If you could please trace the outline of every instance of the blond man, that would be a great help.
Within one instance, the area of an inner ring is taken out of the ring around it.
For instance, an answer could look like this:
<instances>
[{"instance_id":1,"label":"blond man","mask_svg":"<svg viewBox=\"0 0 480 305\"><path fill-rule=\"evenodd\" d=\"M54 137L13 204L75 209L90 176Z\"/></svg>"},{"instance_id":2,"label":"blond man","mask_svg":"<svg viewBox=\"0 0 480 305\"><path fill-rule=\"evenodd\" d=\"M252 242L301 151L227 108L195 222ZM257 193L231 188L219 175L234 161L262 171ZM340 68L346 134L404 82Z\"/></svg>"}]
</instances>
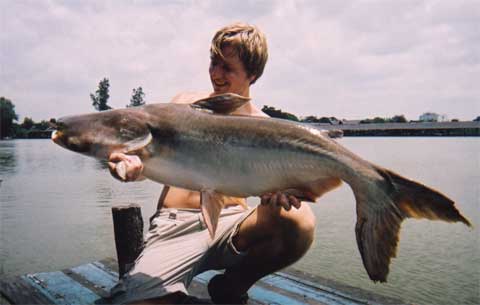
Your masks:
<instances>
[{"instance_id":1,"label":"blond man","mask_svg":"<svg viewBox=\"0 0 480 305\"><path fill-rule=\"evenodd\" d=\"M165 186L159 201L159 209L151 219L150 229L146 236L145 248L121 283L113 289L114 302L136 304L199 303L198 299L187 296L187 288L194 276L204 271L212 269L226 269L225 273L212 278L208 286L209 294L215 304L245 304L248 298L247 291L258 279L293 263L305 254L313 241L315 218L309 206L300 202L297 198L282 193L266 194L261 197L261 204L254 208L245 209L245 199L231 199L221 213L216 235L212 241L201 214L199 192ZM172 99L172 103L192 103L199 99L218 94L233 93L250 97L250 88L262 75L268 56L267 42L263 33L257 27L247 24L237 23L222 28L214 35L210 50L211 61L209 71L213 92L207 93L182 93ZM141 177L143 166L139 158L120 154L111 154L110 159L111 174L118 178L115 173L116 162L124 161L127 165L127 181L135 181ZM232 115L267 116L251 101L234 111Z\"/></svg>"}]
</instances>

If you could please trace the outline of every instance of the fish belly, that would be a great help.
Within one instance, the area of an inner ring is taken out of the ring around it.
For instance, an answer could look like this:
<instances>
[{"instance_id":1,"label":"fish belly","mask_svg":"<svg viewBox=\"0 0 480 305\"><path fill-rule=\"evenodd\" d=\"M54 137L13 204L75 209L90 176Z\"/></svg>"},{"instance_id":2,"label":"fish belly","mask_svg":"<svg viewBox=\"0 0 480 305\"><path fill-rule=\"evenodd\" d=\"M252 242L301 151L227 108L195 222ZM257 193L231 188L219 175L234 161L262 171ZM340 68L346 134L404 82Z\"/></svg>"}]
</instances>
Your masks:
<instances>
[{"instance_id":1,"label":"fish belly","mask_svg":"<svg viewBox=\"0 0 480 305\"><path fill-rule=\"evenodd\" d=\"M307 155L294 151L269 149L254 147L235 147L212 145L201 145L204 147L192 146L186 148L178 147L174 152L167 155L156 155L145 162L145 170L144 175L150 179L162 183L192 190L213 190L231 196L244 197L260 195L265 193L294 187L314 181L322 176L321 164L316 156Z\"/></svg>"}]
</instances>

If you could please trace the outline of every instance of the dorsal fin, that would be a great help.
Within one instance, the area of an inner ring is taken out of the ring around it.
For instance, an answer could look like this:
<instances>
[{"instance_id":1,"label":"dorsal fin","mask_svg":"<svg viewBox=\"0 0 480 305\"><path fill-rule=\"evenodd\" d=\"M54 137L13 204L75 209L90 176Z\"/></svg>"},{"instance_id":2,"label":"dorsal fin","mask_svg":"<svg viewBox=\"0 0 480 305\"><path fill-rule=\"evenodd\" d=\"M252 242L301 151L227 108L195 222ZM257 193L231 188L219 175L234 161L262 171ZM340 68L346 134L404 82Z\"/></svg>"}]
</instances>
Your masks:
<instances>
[{"instance_id":1,"label":"dorsal fin","mask_svg":"<svg viewBox=\"0 0 480 305\"><path fill-rule=\"evenodd\" d=\"M216 113L225 114L232 112L238 108L242 106L250 100L250 98L231 93L227 93L225 94L217 95L198 100L191 105L194 107L211 110Z\"/></svg>"}]
</instances>

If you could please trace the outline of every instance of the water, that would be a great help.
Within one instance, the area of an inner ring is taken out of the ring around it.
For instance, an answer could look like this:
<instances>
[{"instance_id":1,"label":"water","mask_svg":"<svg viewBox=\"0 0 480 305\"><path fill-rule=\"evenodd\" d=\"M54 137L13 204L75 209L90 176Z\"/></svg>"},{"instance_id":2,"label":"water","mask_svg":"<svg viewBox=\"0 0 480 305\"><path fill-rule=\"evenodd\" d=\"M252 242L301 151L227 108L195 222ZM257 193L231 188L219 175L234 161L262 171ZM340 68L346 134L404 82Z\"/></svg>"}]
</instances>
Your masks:
<instances>
[{"instance_id":1,"label":"water","mask_svg":"<svg viewBox=\"0 0 480 305\"><path fill-rule=\"evenodd\" d=\"M299 269L351 285L419 304L479 304L480 270L479 242L480 154L480 140L473 138L345 138L339 141L364 158L440 190L456 201L459 208L474 224L475 229L471 230L462 225L428 221L408 220L403 224L397 258L392 262L388 284L375 284L370 281L362 265L354 237L355 207L352 191L346 186L325 195L313 207L317 216L317 229L315 244L305 257L294 266ZM46 140L0 141L0 213L0 272L1 276L56 270L115 255L110 207L115 204L135 202L141 204L145 219L152 214L161 190L161 185L147 181L125 184L114 180L100 162L65 150Z\"/></svg>"}]
</instances>

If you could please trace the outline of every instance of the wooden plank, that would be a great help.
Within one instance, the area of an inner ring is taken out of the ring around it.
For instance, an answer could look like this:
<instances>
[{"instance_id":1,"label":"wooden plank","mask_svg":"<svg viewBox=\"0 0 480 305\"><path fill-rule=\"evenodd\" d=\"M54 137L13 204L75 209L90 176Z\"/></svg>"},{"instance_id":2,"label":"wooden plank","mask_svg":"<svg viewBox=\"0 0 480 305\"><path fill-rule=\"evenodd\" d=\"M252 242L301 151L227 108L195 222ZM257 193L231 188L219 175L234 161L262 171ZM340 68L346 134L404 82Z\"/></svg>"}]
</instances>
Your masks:
<instances>
[{"instance_id":1,"label":"wooden plank","mask_svg":"<svg viewBox=\"0 0 480 305\"><path fill-rule=\"evenodd\" d=\"M305 305L305 303L300 300L275 291L269 290L262 287L256 285L248 291L250 298L254 301L265 304L278 304L301 305ZM199 282L205 285L207 285L211 278L219 273L215 271L207 271L195 277L195 281Z\"/></svg>"},{"instance_id":2,"label":"wooden plank","mask_svg":"<svg viewBox=\"0 0 480 305\"><path fill-rule=\"evenodd\" d=\"M105 292L109 292L118 282L118 276L115 278L113 274L106 271L101 268L93 263L89 263L76 267L70 269L73 273L79 275L84 279L93 284L96 288L100 289Z\"/></svg>"},{"instance_id":3,"label":"wooden plank","mask_svg":"<svg viewBox=\"0 0 480 305\"><path fill-rule=\"evenodd\" d=\"M39 273L22 277L25 281L29 281L31 285L44 294L49 296L54 301L51 303L62 305L77 305L92 304L101 298L101 297L63 273L64 272L56 271L55 272Z\"/></svg>"},{"instance_id":4,"label":"wooden plank","mask_svg":"<svg viewBox=\"0 0 480 305\"><path fill-rule=\"evenodd\" d=\"M1 291L0 294L0 304L5 305L12 305L10 302L1 295ZM0 183L1 185L1 181Z\"/></svg>"},{"instance_id":5,"label":"wooden plank","mask_svg":"<svg viewBox=\"0 0 480 305\"><path fill-rule=\"evenodd\" d=\"M361 300L357 300L350 296L343 294L337 294L333 291L329 289L322 289L318 286L314 286L298 280L293 280L290 278L283 276L279 274L274 274L266 277L262 279L262 282L272 286L281 288L292 293L298 294L325 304L355 305L362 304L367 304Z\"/></svg>"},{"instance_id":6,"label":"wooden plank","mask_svg":"<svg viewBox=\"0 0 480 305\"><path fill-rule=\"evenodd\" d=\"M374 292L351 286L329 279L290 268L281 271L274 274L285 277L287 277L294 281L299 282L317 289L325 291L333 295L337 295L348 298L351 298L357 302L365 304L377 304L392 305L409 304L401 299L385 296Z\"/></svg>"},{"instance_id":7,"label":"wooden plank","mask_svg":"<svg viewBox=\"0 0 480 305\"><path fill-rule=\"evenodd\" d=\"M338 295L306 284L302 282L292 280L286 277L280 276L276 274L267 276L262 279L261 283L265 284L284 290L293 294L303 296L306 302L311 303L315 302L316 303L334 305L351 305L368 304L366 303L355 299L349 296Z\"/></svg>"},{"instance_id":8,"label":"wooden plank","mask_svg":"<svg viewBox=\"0 0 480 305\"><path fill-rule=\"evenodd\" d=\"M15 277L17 278L12 278L5 281L0 281L0 293L9 303L14 304L51 304L55 301L49 298L38 290L31 286L30 284L19 277Z\"/></svg>"},{"instance_id":9,"label":"wooden plank","mask_svg":"<svg viewBox=\"0 0 480 305\"><path fill-rule=\"evenodd\" d=\"M108 272L113 272L118 274L118 265L115 259L111 258L106 258L99 261L94 262L94 264L99 264L103 266L104 266L105 270L110 271Z\"/></svg>"},{"instance_id":10,"label":"wooden plank","mask_svg":"<svg viewBox=\"0 0 480 305\"><path fill-rule=\"evenodd\" d=\"M70 270L64 270L63 272L69 277L80 284L93 292L102 298L96 301L99 302L105 303L109 303L110 291L108 291L101 286L89 281L89 280L85 279L82 275L76 273Z\"/></svg>"}]
</instances>

